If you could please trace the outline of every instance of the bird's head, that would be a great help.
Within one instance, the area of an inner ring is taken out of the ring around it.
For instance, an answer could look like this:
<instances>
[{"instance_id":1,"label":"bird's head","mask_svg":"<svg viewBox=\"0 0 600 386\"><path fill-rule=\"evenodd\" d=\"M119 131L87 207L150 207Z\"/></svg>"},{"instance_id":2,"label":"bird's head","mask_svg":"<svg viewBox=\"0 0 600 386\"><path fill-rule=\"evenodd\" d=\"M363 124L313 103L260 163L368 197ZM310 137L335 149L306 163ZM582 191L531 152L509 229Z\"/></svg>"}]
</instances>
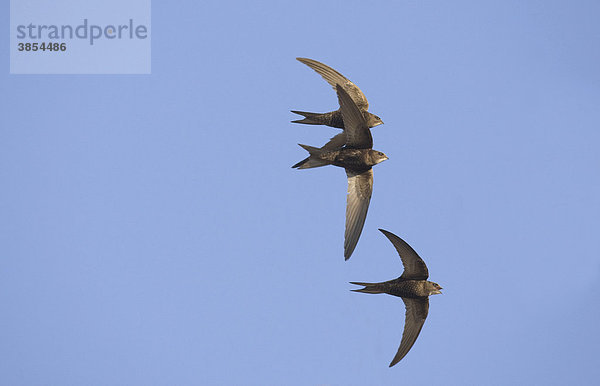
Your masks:
<instances>
[{"instance_id":1,"label":"bird's head","mask_svg":"<svg viewBox=\"0 0 600 386\"><path fill-rule=\"evenodd\" d=\"M370 163L373 165L377 164L384 161L388 159L388 157L382 152L374 150L371 150L369 153Z\"/></svg>"},{"instance_id":2,"label":"bird's head","mask_svg":"<svg viewBox=\"0 0 600 386\"><path fill-rule=\"evenodd\" d=\"M440 294L442 294L441 290L442 288L439 284L432 282L428 281L427 283L428 285L429 295Z\"/></svg>"},{"instance_id":3,"label":"bird's head","mask_svg":"<svg viewBox=\"0 0 600 386\"><path fill-rule=\"evenodd\" d=\"M378 116L374 114L369 114L367 118L367 123L370 128L380 125L384 123L379 116Z\"/></svg>"}]
</instances>

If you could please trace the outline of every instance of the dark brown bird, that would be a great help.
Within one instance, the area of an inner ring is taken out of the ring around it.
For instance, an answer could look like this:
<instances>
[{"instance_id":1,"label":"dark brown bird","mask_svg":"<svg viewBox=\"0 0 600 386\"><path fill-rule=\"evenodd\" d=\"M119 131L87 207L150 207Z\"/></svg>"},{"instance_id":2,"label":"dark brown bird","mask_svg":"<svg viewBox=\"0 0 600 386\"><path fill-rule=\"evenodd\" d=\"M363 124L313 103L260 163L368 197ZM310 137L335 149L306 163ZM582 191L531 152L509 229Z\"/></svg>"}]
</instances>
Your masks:
<instances>
[{"instance_id":1,"label":"dark brown bird","mask_svg":"<svg viewBox=\"0 0 600 386\"><path fill-rule=\"evenodd\" d=\"M306 58L295 58L310 67L325 79L335 90L337 84L343 87L361 111L366 121L368 128L383 124L383 121L377 116L367 111L369 105L367 99L360 89L353 83L337 71L326 65L315 60ZM292 121L294 123L299 123L317 125L325 125L343 129L345 126L341 111L340 109L325 113L316 113L292 110L293 113L304 116L304 119Z\"/></svg>"},{"instance_id":2,"label":"dark brown bird","mask_svg":"<svg viewBox=\"0 0 600 386\"><path fill-rule=\"evenodd\" d=\"M373 175L371 167L389 158L383 153L372 149L373 144L372 137L364 116L352 99L342 86L338 85L336 89L343 119L346 124L344 140L346 143L344 147L339 146L340 134L331 139L327 144L320 148L303 145L299 145L309 152L310 156L294 165L293 168L303 169L331 165L342 167L346 169L348 184L344 252L345 260L349 259L359 239L365 221L373 187Z\"/></svg>"},{"instance_id":3,"label":"dark brown bird","mask_svg":"<svg viewBox=\"0 0 600 386\"><path fill-rule=\"evenodd\" d=\"M390 368L397 363L409 352L416 340L428 315L429 303L428 295L441 294L442 287L436 283L427 280L429 275L427 267L423 260L417 254L404 240L390 232L379 229L392 243L400 256L404 267L404 272L399 278L385 282L377 283L350 282L353 284L365 286L365 288L351 291L375 294L384 293L402 298L406 307L405 324L401 342L398 351L389 366Z\"/></svg>"}]
</instances>

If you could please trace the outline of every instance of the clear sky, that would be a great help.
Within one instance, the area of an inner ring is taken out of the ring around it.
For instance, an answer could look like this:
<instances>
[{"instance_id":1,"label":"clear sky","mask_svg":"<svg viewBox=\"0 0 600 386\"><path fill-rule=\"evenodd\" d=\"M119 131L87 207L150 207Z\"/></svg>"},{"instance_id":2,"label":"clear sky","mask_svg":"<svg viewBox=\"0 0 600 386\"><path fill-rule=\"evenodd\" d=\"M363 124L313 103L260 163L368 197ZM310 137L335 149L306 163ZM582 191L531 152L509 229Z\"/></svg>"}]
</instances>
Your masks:
<instances>
[{"instance_id":1,"label":"clear sky","mask_svg":"<svg viewBox=\"0 0 600 386\"><path fill-rule=\"evenodd\" d=\"M9 75L9 38L1 39L0 200L0 384L5 385L399 385L593 385L600 379L600 311L597 288L600 277L600 4L596 1L404 1L371 3L363 1L249 2L184 1L175 3L152 2L152 75ZM289 168L307 154L296 143L322 146L338 129L290 124L291 110L328 111L338 107L334 90L313 71L294 59L299 56L317 59L340 71L365 91L371 110L386 123L373 129L374 147L390 157L374 169L374 192L363 233L351 260L344 262L343 245L346 175L336 166L300 171ZM384 228L407 240L428 264L431 279L444 287L444 294L431 297L429 317L414 347L396 367L387 368L400 343L405 309L399 297L353 293L349 281L385 281L399 276L403 269L394 248L376 228ZM0 23L8 31L8 12Z\"/></svg>"}]
</instances>

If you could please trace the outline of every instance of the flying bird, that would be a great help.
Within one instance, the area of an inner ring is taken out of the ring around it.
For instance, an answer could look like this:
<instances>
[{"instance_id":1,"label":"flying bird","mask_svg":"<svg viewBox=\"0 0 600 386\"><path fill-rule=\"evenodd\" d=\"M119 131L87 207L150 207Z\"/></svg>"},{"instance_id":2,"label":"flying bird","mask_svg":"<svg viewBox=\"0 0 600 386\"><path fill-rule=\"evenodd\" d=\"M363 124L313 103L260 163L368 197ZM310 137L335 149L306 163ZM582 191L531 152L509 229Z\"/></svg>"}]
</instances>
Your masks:
<instances>
[{"instance_id":1,"label":"flying bird","mask_svg":"<svg viewBox=\"0 0 600 386\"><path fill-rule=\"evenodd\" d=\"M338 84L346 91L360 110L366 121L368 128L374 127L384 123L379 117L367 111L369 105L367 99L360 89L353 83L337 71L326 65L315 60L306 58L297 58L297 60L309 66L325 79L335 90ZM294 123L299 123L317 125L325 125L343 129L345 126L340 107L340 109L325 113L316 113L292 110L293 113L304 116L304 119L292 121Z\"/></svg>"},{"instance_id":2,"label":"flying bird","mask_svg":"<svg viewBox=\"0 0 600 386\"><path fill-rule=\"evenodd\" d=\"M318 148L300 144L311 155L291 167L301 169L318 167L328 165L333 165L345 168L348 180L348 188L345 231L344 254L345 260L349 259L355 248L361 233L365 221L373 187L373 166L389 158L383 153L372 149L373 141L366 119L354 101L342 86L337 85L336 89L346 131L337 135L321 148ZM346 146L340 145L342 139Z\"/></svg>"},{"instance_id":3,"label":"flying bird","mask_svg":"<svg viewBox=\"0 0 600 386\"><path fill-rule=\"evenodd\" d=\"M438 284L427 280L429 275L427 267L424 262L409 244L394 234L383 229L379 229L393 244L401 259L404 267L404 272L399 278L384 282L376 283L350 282L352 284L364 286L366 288L351 290L353 291L374 294L384 293L403 298L406 310L404 330L399 348L389 367L393 366L397 363L409 352L416 340L422 328L428 314L429 304L428 296L441 293L442 287Z\"/></svg>"}]
</instances>

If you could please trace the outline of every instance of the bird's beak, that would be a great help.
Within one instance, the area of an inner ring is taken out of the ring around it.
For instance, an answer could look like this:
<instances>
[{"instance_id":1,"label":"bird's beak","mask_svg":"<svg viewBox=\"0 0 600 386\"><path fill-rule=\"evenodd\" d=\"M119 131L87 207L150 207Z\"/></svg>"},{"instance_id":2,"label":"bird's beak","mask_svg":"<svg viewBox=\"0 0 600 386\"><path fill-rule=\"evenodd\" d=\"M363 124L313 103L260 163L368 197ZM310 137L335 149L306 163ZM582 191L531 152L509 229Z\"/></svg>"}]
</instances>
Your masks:
<instances>
[{"instance_id":1,"label":"bird's beak","mask_svg":"<svg viewBox=\"0 0 600 386\"><path fill-rule=\"evenodd\" d=\"M386 156L383 156L386 158L382 158L376 161L377 164L383 162L385 162L383 161L390 159Z\"/></svg>"}]
</instances>

